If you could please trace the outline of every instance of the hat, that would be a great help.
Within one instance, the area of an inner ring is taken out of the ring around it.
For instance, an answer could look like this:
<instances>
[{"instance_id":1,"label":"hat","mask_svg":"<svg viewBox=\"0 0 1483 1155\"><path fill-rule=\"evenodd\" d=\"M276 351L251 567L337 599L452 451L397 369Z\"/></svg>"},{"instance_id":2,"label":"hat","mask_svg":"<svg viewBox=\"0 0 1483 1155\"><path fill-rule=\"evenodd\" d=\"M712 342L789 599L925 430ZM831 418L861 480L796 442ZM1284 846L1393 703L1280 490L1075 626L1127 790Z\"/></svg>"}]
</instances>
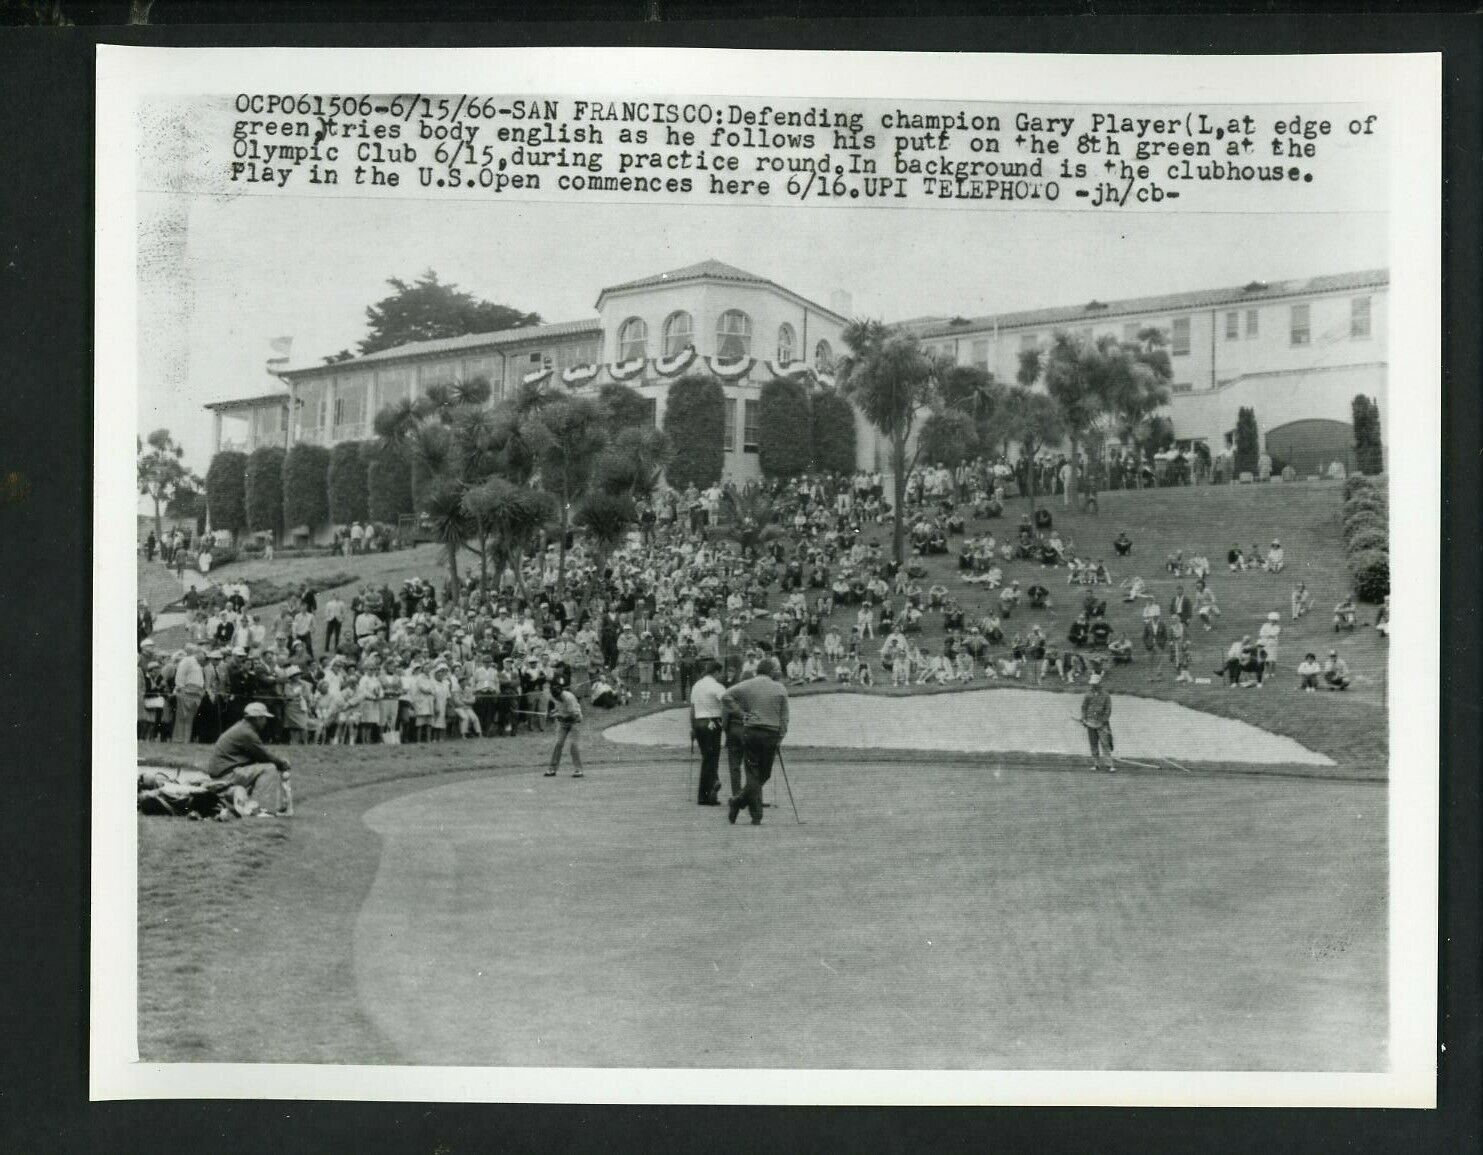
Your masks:
<instances>
[{"instance_id":1,"label":"hat","mask_svg":"<svg viewBox=\"0 0 1483 1155\"><path fill-rule=\"evenodd\" d=\"M1280 547L1280 542L1278 539L1274 538L1271 544L1275 547Z\"/></svg>"},{"instance_id":2,"label":"hat","mask_svg":"<svg viewBox=\"0 0 1483 1155\"><path fill-rule=\"evenodd\" d=\"M245 708L243 712L243 717L248 718L272 718L271 712L266 706L259 702L251 702Z\"/></svg>"},{"instance_id":3,"label":"hat","mask_svg":"<svg viewBox=\"0 0 1483 1155\"><path fill-rule=\"evenodd\" d=\"M1102 676L1096 672L1090 675L1088 680L1090 685L1099 685L1102 681Z\"/></svg>"},{"instance_id":4,"label":"hat","mask_svg":"<svg viewBox=\"0 0 1483 1155\"><path fill-rule=\"evenodd\" d=\"M1337 657L1337 650L1332 648L1329 652L1329 657Z\"/></svg>"},{"instance_id":5,"label":"hat","mask_svg":"<svg viewBox=\"0 0 1483 1155\"><path fill-rule=\"evenodd\" d=\"M297 665L289 665L283 672L284 678L293 678L301 675L302 671Z\"/></svg>"},{"instance_id":6,"label":"hat","mask_svg":"<svg viewBox=\"0 0 1483 1155\"><path fill-rule=\"evenodd\" d=\"M208 659L214 660L218 660L222 658L223 654L220 649L213 649L208 651L206 655Z\"/></svg>"},{"instance_id":7,"label":"hat","mask_svg":"<svg viewBox=\"0 0 1483 1155\"><path fill-rule=\"evenodd\" d=\"M155 648L156 642L152 639L145 639L141 644L141 649L151 649Z\"/></svg>"},{"instance_id":8,"label":"hat","mask_svg":"<svg viewBox=\"0 0 1483 1155\"><path fill-rule=\"evenodd\" d=\"M1280 621L1280 614L1276 611L1270 611L1267 616L1267 621Z\"/></svg>"},{"instance_id":9,"label":"hat","mask_svg":"<svg viewBox=\"0 0 1483 1155\"><path fill-rule=\"evenodd\" d=\"M243 647L239 646L233 648L232 652L233 656L243 657L247 656L247 650Z\"/></svg>"}]
</instances>

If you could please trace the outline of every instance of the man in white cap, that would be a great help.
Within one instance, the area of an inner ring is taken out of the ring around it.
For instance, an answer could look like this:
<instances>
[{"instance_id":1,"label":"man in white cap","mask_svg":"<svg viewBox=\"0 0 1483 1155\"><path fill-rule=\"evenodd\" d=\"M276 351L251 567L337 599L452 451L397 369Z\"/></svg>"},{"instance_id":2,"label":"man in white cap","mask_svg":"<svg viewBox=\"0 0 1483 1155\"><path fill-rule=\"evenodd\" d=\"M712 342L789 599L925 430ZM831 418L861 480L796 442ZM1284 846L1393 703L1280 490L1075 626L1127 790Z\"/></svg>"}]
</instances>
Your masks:
<instances>
[{"instance_id":1,"label":"man in white cap","mask_svg":"<svg viewBox=\"0 0 1483 1155\"><path fill-rule=\"evenodd\" d=\"M1089 679L1089 689L1082 699L1080 720L1087 732L1089 745L1093 760L1092 770L1115 772L1115 766L1112 761L1113 739L1110 723L1112 706L1111 699L1102 684L1102 675L1093 672ZM1105 747L1107 755L1106 765L1102 765L1102 751Z\"/></svg>"},{"instance_id":2,"label":"man in white cap","mask_svg":"<svg viewBox=\"0 0 1483 1155\"><path fill-rule=\"evenodd\" d=\"M287 790L290 767L288 760L275 755L262 743L261 734L272 719L272 712L260 702L253 701L245 707L242 719L227 729L215 743L207 768L215 789L226 793L240 787L267 815L288 811Z\"/></svg>"}]
</instances>

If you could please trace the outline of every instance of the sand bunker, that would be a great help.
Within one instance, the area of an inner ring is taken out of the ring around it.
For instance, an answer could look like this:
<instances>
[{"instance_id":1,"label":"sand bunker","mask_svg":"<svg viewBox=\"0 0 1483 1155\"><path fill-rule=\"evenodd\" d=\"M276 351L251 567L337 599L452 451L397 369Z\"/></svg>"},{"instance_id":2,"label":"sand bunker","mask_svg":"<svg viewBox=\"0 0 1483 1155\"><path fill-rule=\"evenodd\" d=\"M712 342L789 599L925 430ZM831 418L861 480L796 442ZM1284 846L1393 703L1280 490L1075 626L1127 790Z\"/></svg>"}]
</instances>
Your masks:
<instances>
[{"instance_id":1,"label":"sand bunker","mask_svg":"<svg viewBox=\"0 0 1483 1155\"><path fill-rule=\"evenodd\" d=\"M1079 707L1079 696L1043 691L1009 688L909 697L890 697L845 693L803 696L792 700L789 746L998 753L1041 753L1086 756L1087 745L1083 728L1074 719ZM1290 739L1235 720L1220 717L1161 700L1114 694L1113 725L1119 754L1130 758L1165 757L1180 761L1267 764L1333 765L1332 760ZM639 745L688 747L688 711L676 708L608 728L604 736L615 742Z\"/></svg>"}]
</instances>

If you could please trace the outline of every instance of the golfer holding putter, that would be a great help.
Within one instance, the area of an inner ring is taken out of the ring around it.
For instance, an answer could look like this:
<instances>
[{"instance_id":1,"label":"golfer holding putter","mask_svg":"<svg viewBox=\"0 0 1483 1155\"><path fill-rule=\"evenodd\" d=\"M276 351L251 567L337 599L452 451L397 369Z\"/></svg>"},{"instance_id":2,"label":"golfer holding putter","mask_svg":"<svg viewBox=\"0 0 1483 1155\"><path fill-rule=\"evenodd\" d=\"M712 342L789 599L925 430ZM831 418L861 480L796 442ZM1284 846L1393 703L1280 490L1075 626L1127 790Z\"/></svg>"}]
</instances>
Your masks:
<instances>
[{"instance_id":1,"label":"golfer holding putter","mask_svg":"<svg viewBox=\"0 0 1483 1155\"><path fill-rule=\"evenodd\" d=\"M579 738L582 713L579 701L568 685L564 685L560 690L556 706L559 730L548 768L544 776L556 776L564 747L569 743L570 756L574 766L573 777L579 778L584 776L579 747Z\"/></svg>"},{"instance_id":2,"label":"golfer holding putter","mask_svg":"<svg viewBox=\"0 0 1483 1155\"><path fill-rule=\"evenodd\" d=\"M741 717L743 724L743 744L746 772L746 784L741 794L728 803L728 820L734 824L740 810L744 807L748 810L753 825L761 825L763 812L761 789L770 777L779 745L786 736L789 720L788 693L781 681L781 668L776 658L770 655L759 661L757 675L735 685L722 695L725 712Z\"/></svg>"},{"instance_id":3,"label":"golfer holding putter","mask_svg":"<svg viewBox=\"0 0 1483 1155\"><path fill-rule=\"evenodd\" d=\"M1113 739L1110 724L1112 705L1110 697L1102 685L1102 675L1094 673L1089 677L1089 689L1082 701L1080 720L1086 729L1094 770L1102 770L1101 751L1105 748L1108 758L1105 770L1115 772L1113 761Z\"/></svg>"}]
</instances>

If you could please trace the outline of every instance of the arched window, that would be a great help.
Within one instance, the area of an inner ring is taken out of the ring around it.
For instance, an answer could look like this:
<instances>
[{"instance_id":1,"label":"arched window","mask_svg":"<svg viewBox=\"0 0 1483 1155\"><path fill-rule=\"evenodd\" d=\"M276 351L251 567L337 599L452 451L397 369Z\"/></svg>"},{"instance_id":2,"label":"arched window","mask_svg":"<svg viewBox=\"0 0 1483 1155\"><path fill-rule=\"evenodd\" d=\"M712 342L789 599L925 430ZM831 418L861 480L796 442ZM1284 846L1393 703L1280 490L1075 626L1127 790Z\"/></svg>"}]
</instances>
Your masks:
<instances>
[{"instance_id":1,"label":"arched window","mask_svg":"<svg viewBox=\"0 0 1483 1155\"><path fill-rule=\"evenodd\" d=\"M634 317L625 321L619 331L619 363L646 357L647 327L642 318Z\"/></svg>"},{"instance_id":2,"label":"arched window","mask_svg":"<svg viewBox=\"0 0 1483 1155\"><path fill-rule=\"evenodd\" d=\"M728 310L720 315L717 326L716 354L719 359L725 361L734 361L751 355L752 325L749 316L738 310Z\"/></svg>"},{"instance_id":3,"label":"arched window","mask_svg":"<svg viewBox=\"0 0 1483 1155\"><path fill-rule=\"evenodd\" d=\"M827 340L820 340L815 347L814 358L814 367L816 371L823 373L832 372L834 365L832 349Z\"/></svg>"},{"instance_id":4,"label":"arched window","mask_svg":"<svg viewBox=\"0 0 1483 1155\"><path fill-rule=\"evenodd\" d=\"M796 351L794 330L791 325L785 323L780 326L778 333L777 360L779 365L786 366L794 360Z\"/></svg>"},{"instance_id":5,"label":"arched window","mask_svg":"<svg viewBox=\"0 0 1483 1155\"><path fill-rule=\"evenodd\" d=\"M669 316L665 322L663 335L664 349L664 357L671 358L677 356L694 343L692 315L684 311L677 311Z\"/></svg>"}]
</instances>

